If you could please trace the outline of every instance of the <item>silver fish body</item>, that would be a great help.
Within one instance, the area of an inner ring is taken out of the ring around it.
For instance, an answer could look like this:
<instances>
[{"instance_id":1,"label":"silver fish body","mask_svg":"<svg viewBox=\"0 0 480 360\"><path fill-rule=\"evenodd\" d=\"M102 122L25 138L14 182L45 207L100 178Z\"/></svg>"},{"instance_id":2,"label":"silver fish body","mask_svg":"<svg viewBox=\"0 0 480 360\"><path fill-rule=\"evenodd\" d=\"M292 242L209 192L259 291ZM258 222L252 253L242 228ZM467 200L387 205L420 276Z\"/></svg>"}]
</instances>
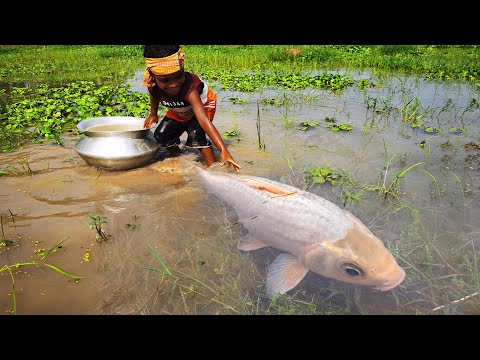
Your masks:
<instances>
[{"instance_id":1,"label":"silver fish body","mask_svg":"<svg viewBox=\"0 0 480 360\"><path fill-rule=\"evenodd\" d=\"M238 220L249 233L240 240L238 248L247 251L269 246L282 251L269 268L267 276L267 294L284 293L293 288L302 280L309 270L326 277L350 283L368 286L384 291L392 289L403 281L405 274L381 240L376 237L362 222L349 212L339 207L335 204L317 195L292 186L264 178L209 170L195 167L202 182L207 190L232 207L238 215Z\"/></svg>"}]
</instances>

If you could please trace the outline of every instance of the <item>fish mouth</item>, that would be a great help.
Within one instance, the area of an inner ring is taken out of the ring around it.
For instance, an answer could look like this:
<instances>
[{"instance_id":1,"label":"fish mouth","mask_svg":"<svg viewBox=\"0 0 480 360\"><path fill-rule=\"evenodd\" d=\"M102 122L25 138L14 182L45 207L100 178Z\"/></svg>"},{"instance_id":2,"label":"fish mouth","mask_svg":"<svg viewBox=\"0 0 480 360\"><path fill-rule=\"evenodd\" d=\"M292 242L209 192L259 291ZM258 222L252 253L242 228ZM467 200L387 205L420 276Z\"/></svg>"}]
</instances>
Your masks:
<instances>
[{"instance_id":1,"label":"fish mouth","mask_svg":"<svg viewBox=\"0 0 480 360\"><path fill-rule=\"evenodd\" d=\"M382 284L375 287L373 288L380 291L387 291L392 289L399 285L403 281L405 277L405 273L402 268L402 271L400 276L396 281L392 282L388 281Z\"/></svg>"}]
</instances>

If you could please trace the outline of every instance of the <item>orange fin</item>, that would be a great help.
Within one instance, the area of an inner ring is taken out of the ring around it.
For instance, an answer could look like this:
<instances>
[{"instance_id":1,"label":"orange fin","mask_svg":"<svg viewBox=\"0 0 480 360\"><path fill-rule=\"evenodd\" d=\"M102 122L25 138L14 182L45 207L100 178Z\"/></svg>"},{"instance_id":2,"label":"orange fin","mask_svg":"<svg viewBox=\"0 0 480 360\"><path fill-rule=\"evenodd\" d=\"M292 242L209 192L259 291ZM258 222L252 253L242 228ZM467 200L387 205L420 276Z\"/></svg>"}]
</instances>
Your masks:
<instances>
[{"instance_id":1,"label":"orange fin","mask_svg":"<svg viewBox=\"0 0 480 360\"><path fill-rule=\"evenodd\" d=\"M240 179L250 187L276 195L291 195L296 193L291 191L283 188L279 186L274 185L268 182L266 182L256 179L244 178Z\"/></svg>"},{"instance_id":2,"label":"orange fin","mask_svg":"<svg viewBox=\"0 0 480 360\"><path fill-rule=\"evenodd\" d=\"M267 278L266 291L268 296L272 296L276 293L282 294L298 285L299 283L305 276L308 273L309 269L302 265L295 256L289 253L281 253L270 266L268 271Z\"/></svg>"},{"instance_id":3,"label":"orange fin","mask_svg":"<svg viewBox=\"0 0 480 360\"><path fill-rule=\"evenodd\" d=\"M240 250L246 251L250 251L258 249L269 246L269 245L266 244L258 240L254 239L250 233L249 233L243 236L242 237L237 247Z\"/></svg>"}]
</instances>

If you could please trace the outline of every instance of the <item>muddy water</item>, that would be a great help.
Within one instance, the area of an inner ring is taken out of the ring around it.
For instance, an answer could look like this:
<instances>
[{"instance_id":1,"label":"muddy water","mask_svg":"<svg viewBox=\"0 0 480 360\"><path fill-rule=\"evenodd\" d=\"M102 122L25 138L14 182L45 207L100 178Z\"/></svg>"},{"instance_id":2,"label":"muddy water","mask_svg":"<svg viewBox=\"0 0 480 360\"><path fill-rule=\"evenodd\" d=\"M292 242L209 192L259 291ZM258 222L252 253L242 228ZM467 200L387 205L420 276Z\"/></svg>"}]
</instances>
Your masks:
<instances>
[{"instance_id":1,"label":"muddy water","mask_svg":"<svg viewBox=\"0 0 480 360\"><path fill-rule=\"evenodd\" d=\"M263 249L247 253L236 250L236 244L245 230L236 223L235 213L201 188L182 160L200 161L196 151L185 149L182 157L169 157L161 148L152 162L142 168L125 171L105 171L88 166L74 151L75 138L65 138L65 146L47 144L31 146L17 152L0 156L0 169L10 175L0 177L0 199L4 236L15 243L0 248L0 264L4 266L35 261L35 265L27 265L0 272L0 311L6 315L12 312L15 299L17 314L261 314L269 312L331 314L471 314L480 312L478 253L480 234L480 182L479 149L465 149L465 144L480 142L478 107L468 107L472 99L479 100L478 91L465 84L435 84L416 79L393 77L382 80L382 87L362 91L354 87L339 95L326 91L289 92L269 91L253 94L218 92L220 101L215 123L221 134L235 129L240 135L225 138L231 152L245 173L274 179L314 192L353 212L388 245L407 274L404 283L392 291L380 293L327 279L311 273L289 295L312 306L300 309L295 301L273 306L265 296L265 271L278 253L273 249ZM361 201L341 202L345 194L336 186L312 184L303 178L313 166L327 166L344 172L361 188ZM427 133L402 121L401 112L415 98L420 99L422 119L430 126L444 129L441 133ZM413 169L399 179L398 200L378 196L378 189L369 191L366 187L389 185L396 174L414 165ZM101 216L107 240L98 242L88 214ZM325 117L335 118L338 123L349 123L354 129L335 133L326 128ZM286 99L283 105L262 105L261 99ZM304 121L321 123L305 131L299 129ZM73 279L52 269L48 264L83 279ZM60 241L55 252L42 260L43 254ZM464 128L466 132L448 132L451 127ZM231 97L245 99L244 103L232 102ZM259 147L259 132L264 148Z\"/></svg>"},{"instance_id":2,"label":"muddy water","mask_svg":"<svg viewBox=\"0 0 480 360\"><path fill-rule=\"evenodd\" d=\"M170 158L160 150L152 163L142 168L126 171L104 171L87 165L73 149L75 139L65 139L65 146L45 145L30 146L23 150L2 156L2 169L15 172L17 176L0 178L2 185L0 191L5 238L16 243L7 247L1 247L2 266L37 261L38 265L25 265L14 270L17 314L57 314L136 313L149 311L143 303L154 295L158 297L162 292L158 293L164 281L160 275L164 270L154 256L154 251L166 263L180 271L185 266L185 272L192 271L191 266L218 267L213 274L221 272L221 265L210 259L225 255L226 248L216 254L212 253L215 247L224 247L217 237L218 227L224 220L212 218L212 214L223 218L225 211L218 203L213 213L200 188L192 182L183 162L178 158ZM10 277L5 270L0 287L0 301L2 312L9 313L13 308ZM96 241L97 230L89 228L92 221L87 215L98 215L104 217L103 229L108 239L104 241ZM185 310L188 306L176 310L176 300L171 304L172 310L163 308L155 309L160 313L199 313L198 309ZM74 279L61 274L42 264L52 265L70 274L84 278ZM183 157L192 161L200 160L196 152L186 150ZM64 240L54 254L42 259L43 254L62 240ZM196 259L188 259L184 265L181 260L189 246ZM25 172L21 164L26 159L31 173ZM177 278L178 288L186 286ZM198 250L199 243L209 247ZM245 272L256 272L248 268ZM166 283L163 287L173 286Z\"/></svg>"}]
</instances>

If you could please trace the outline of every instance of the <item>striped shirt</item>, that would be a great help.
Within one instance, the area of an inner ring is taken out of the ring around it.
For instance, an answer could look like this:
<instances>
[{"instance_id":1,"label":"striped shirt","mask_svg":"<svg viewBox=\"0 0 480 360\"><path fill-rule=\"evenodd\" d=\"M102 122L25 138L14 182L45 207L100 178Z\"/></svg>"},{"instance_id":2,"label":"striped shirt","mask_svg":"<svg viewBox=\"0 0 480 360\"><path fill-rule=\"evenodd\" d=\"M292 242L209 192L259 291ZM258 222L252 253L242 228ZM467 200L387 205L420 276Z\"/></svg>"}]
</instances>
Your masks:
<instances>
[{"instance_id":1,"label":"striped shirt","mask_svg":"<svg viewBox=\"0 0 480 360\"><path fill-rule=\"evenodd\" d=\"M215 113L217 96L209 86L199 77L193 73L185 72L185 80L178 95L170 96L160 91L160 104L168 108L166 115L168 117L176 120L180 122L186 122L193 118L195 114L191 105L187 100L188 95L194 90L198 91L201 100L204 105L208 117L212 122Z\"/></svg>"}]
</instances>

